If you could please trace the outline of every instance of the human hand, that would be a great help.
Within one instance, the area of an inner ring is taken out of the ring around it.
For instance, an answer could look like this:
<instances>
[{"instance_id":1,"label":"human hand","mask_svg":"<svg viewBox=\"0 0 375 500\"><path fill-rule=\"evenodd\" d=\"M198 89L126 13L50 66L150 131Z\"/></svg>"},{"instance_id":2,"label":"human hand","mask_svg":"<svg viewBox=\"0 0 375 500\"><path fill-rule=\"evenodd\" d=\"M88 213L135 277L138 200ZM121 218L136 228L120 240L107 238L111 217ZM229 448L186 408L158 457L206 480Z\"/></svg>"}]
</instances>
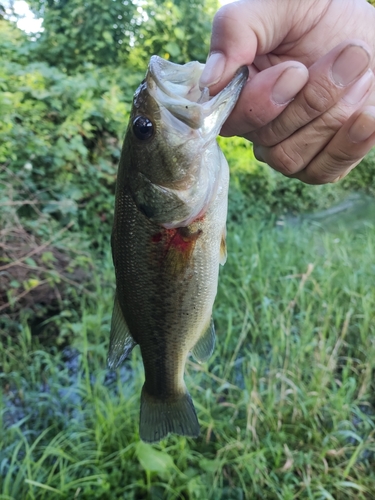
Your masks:
<instances>
[{"instance_id":1,"label":"human hand","mask_svg":"<svg viewBox=\"0 0 375 500\"><path fill-rule=\"evenodd\" d=\"M239 135L253 141L256 156L284 174L315 184L335 181L345 176L375 144L375 9L364 0L313 0L298 3L293 0L243 0L226 6L218 11L214 20L211 45L211 54L201 79L201 85L210 86L210 93L214 95L225 86L239 67L245 64L250 66L250 77L234 110L222 130L222 135Z\"/></svg>"}]
</instances>

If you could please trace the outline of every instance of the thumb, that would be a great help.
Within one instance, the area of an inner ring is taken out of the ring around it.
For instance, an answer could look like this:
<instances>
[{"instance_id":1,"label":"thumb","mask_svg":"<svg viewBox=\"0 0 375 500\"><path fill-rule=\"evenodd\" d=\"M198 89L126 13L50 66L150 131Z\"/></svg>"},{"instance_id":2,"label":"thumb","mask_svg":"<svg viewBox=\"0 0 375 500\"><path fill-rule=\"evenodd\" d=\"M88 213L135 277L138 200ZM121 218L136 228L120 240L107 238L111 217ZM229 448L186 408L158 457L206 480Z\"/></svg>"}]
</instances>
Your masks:
<instances>
[{"instance_id":1,"label":"thumb","mask_svg":"<svg viewBox=\"0 0 375 500\"><path fill-rule=\"evenodd\" d=\"M275 0L244 0L228 4L219 9L214 17L212 30L210 54L200 80L200 87L210 87L210 94L216 94L232 79L239 67L252 64L257 55L265 54L277 47L287 34L291 25L291 20L289 4L287 0L282 2Z\"/></svg>"}]
</instances>

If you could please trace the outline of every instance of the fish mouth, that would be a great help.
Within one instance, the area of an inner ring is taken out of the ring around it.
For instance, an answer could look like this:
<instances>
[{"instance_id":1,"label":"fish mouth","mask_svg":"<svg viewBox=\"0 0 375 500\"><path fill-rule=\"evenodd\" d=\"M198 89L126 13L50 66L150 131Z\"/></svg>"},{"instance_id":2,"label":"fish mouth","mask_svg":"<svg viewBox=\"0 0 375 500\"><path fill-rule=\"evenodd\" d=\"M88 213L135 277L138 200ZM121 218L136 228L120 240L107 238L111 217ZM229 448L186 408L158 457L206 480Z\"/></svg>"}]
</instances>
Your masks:
<instances>
[{"instance_id":1,"label":"fish mouth","mask_svg":"<svg viewBox=\"0 0 375 500\"><path fill-rule=\"evenodd\" d=\"M240 68L226 87L214 97L210 97L208 88L200 89L199 80L204 68L203 64L195 61L182 65L176 64L156 56L152 56L150 61L146 79L149 90L160 106L168 110L172 117L193 129L198 130L203 138L210 140L218 135L222 126L234 107L248 76L248 70L246 66Z\"/></svg>"}]
</instances>

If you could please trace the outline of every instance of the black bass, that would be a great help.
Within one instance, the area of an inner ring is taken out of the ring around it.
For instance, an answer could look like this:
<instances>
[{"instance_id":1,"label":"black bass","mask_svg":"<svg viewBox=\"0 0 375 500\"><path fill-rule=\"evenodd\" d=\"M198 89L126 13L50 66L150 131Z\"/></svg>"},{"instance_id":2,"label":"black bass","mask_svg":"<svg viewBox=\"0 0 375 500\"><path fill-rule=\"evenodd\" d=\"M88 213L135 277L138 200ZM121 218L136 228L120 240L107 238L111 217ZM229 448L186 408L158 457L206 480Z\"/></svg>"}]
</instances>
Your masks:
<instances>
[{"instance_id":1,"label":"black bass","mask_svg":"<svg viewBox=\"0 0 375 500\"><path fill-rule=\"evenodd\" d=\"M116 273L116 292L112 320L108 363L111 368L117 367L129 354L136 344L140 345L145 373L145 382L141 394L140 437L147 442L159 441L169 433L196 437L199 433L199 426L193 403L184 383L184 368L190 351L199 362L205 361L213 353L215 334L211 314L217 290L219 263L224 264L226 257L225 241L229 172L228 165L216 141L221 127L236 103L249 71L243 67L224 90L211 99L207 89L200 90L198 83L204 66L196 61L180 66L153 55L150 61L146 77L135 93L131 115L123 146L118 172L112 244L113 259Z\"/></svg>"}]
</instances>

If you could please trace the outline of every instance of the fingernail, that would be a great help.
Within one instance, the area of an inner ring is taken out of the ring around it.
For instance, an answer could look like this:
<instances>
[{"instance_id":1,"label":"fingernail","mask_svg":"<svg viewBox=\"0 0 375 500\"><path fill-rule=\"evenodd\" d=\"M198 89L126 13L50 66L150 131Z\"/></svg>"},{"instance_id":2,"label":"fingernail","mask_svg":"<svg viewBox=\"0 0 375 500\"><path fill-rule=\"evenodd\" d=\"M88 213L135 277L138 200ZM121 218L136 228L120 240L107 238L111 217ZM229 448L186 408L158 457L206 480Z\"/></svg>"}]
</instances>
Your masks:
<instances>
[{"instance_id":1,"label":"fingernail","mask_svg":"<svg viewBox=\"0 0 375 500\"><path fill-rule=\"evenodd\" d=\"M362 100L368 92L373 82L373 73L371 69L368 69L364 75L356 82L352 85L346 94L344 95L343 100L349 104L356 104Z\"/></svg>"},{"instance_id":2,"label":"fingernail","mask_svg":"<svg viewBox=\"0 0 375 500\"><path fill-rule=\"evenodd\" d=\"M308 72L306 68L302 67L289 67L280 75L276 82L272 91L271 98L274 103L280 105L284 105L291 101L302 88L305 84L308 78Z\"/></svg>"},{"instance_id":3,"label":"fingernail","mask_svg":"<svg viewBox=\"0 0 375 500\"><path fill-rule=\"evenodd\" d=\"M257 160L261 162L265 162L264 157L262 153L264 150L264 148L253 143L253 152L254 156Z\"/></svg>"},{"instance_id":4,"label":"fingernail","mask_svg":"<svg viewBox=\"0 0 375 500\"><path fill-rule=\"evenodd\" d=\"M368 139L371 135L375 133L375 106L368 106L359 116L355 121L351 127L349 131L349 137L353 143L359 143L364 141Z\"/></svg>"},{"instance_id":5,"label":"fingernail","mask_svg":"<svg viewBox=\"0 0 375 500\"><path fill-rule=\"evenodd\" d=\"M358 45L349 45L339 54L332 67L332 78L337 85L345 86L348 85L360 76L368 67L370 60L370 54L362 47Z\"/></svg>"},{"instance_id":6,"label":"fingernail","mask_svg":"<svg viewBox=\"0 0 375 500\"><path fill-rule=\"evenodd\" d=\"M221 78L225 68L226 60L225 55L219 52L211 54L208 59L205 66L201 76L199 84L200 88L209 87L219 82Z\"/></svg>"}]
</instances>

